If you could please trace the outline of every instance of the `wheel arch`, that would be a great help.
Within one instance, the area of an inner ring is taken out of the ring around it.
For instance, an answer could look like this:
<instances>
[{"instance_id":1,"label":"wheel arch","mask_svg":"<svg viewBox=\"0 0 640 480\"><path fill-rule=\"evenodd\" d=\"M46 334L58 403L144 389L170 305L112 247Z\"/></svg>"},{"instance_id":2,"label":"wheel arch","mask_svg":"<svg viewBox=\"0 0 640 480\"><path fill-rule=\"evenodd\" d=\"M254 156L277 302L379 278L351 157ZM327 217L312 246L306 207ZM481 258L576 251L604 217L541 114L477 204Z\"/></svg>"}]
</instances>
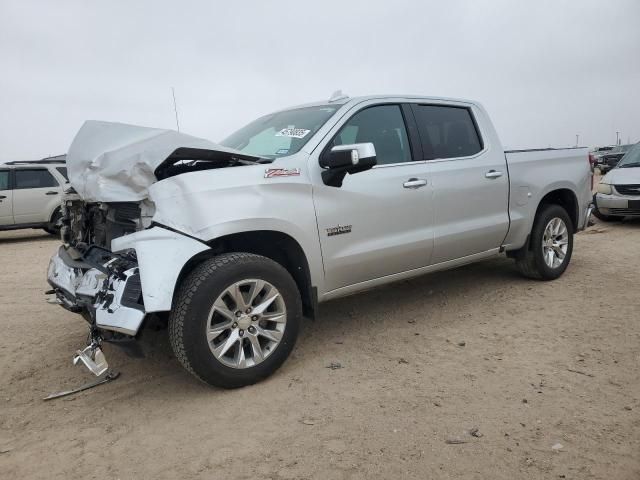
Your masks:
<instances>
[{"instance_id":1,"label":"wheel arch","mask_svg":"<svg viewBox=\"0 0 640 480\"><path fill-rule=\"evenodd\" d=\"M183 279L200 264L207 259L224 253L239 252L251 253L269 258L284 267L290 274L298 287L302 301L304 315L310 318L315 318L315 313L317 309L317 290L312 284L309 263L302 247L294 238L283 232L271 230L254 230L224 235L207 242L210 248L195 255L186 262L179 275L176 285L180 285ZM178 288L174 292L174 303Z\"/></svg>"},{"instance_id":2,"label":"wheel arch","mask_svg":"<svg viewBox=\"0 0 640 480\"><path fill-rule=\"evenodd\" d=\"M531 233L534 227L536 219L544 207L548 205L558 205L565 209L571 221L573 234L577 232L579 223L579 204L575 192L569 188L564 187L551 190L544 194L541 198L531 219L528 227L526 231L526 238L521 248L507 251L507 256L511 258L519 258L523 253L531 248Z\"/></svg>"},{"instance_id":3,"label":"wheel arch","mask_svg":"<svg viewBox=\"0 0 640 480\"><path fill-rule=\"evenodd\" d=\"M573 228L573 233L577 232L579 227L579 205L577 197L574 191L568 188L559 188L546 193L541 199L539 203L534 216L534 220L538 215L542 208L547 205L558 205L564 208L567 212L571 220Z\"/></svg>"},{"instance_id":4,"label":"wheel arch","mask_svg":"<svg viewBox=\"0 0 640 480\"><path fill-rule=\"evenodd\" d=\"M60 212L61 213L62 212L62 208L61 205L56 205L51 211L49 215L48 222L49 223L51 223L53 220L56 214L56 213Z\"/></svg>"}]
</instances>

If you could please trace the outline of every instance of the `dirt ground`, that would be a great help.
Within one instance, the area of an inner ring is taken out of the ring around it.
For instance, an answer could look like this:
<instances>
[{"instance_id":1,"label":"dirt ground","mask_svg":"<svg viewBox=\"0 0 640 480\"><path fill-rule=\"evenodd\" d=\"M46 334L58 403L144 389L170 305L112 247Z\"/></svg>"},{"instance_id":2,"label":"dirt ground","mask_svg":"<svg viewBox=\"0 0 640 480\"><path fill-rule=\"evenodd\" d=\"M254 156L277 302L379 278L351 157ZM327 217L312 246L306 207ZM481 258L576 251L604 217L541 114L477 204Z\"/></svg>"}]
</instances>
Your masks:
<instances>
[{"instance_id":1,"label":"dirt ground","mask_svg":"<svg viewBox=\"0 0 640 480\"><path fill-rule=\"evenodd\" d=\"M0 234L0 477L6 479L97 478L103 479L298 478L334 479L397 478L434 479L639 479L640 471L640 220L621 224L598 224L577 236L572 264L561 279L548 283L525 280L516 273L511 261L502 258L405 282L323 305L318 320L307 323L292 356L273 377L255 386L233 391L217 390L201 384L183 370L172 355L165 332L146 332L143 344L148 358L133 360L111 345L105 348L110 364L123 373L117 381L64 399L43 403L42 398L51 392L78 385L92 378L83 368L71 364L72 353L83 345L88 330L80 317L44 302L46 264L59 242L34 230ZM327 368L333 361L342 368Z\"/></svg>"}]
</instances>

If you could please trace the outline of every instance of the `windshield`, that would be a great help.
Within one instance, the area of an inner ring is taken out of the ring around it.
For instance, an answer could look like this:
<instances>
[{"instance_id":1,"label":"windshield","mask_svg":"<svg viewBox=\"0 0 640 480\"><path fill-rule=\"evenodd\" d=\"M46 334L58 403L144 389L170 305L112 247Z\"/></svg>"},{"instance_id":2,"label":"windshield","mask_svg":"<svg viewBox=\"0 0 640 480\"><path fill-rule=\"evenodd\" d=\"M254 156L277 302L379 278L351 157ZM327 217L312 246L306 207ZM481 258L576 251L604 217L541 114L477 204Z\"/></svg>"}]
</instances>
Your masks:
<instances>
[{"instance_id":1,"label":"windshield","mask_svg":"<svg viewBox=\"0 0 640 480\"><path fill-rule=\"evenodd\" d=\"M617 166L619 168L640 167L640 143L638 143L630 150L624 155L620 161Z\"/></svg>"},{"instance_id":2,"label":"windshield","mask_svg":"<svg viewBox=\"0 0 640 480\"><path fill-rule=\"evenodd\" d=\"M225 146L239 150L246 154L270 158L276 158L294 154L299 151L327 120L336 112L340 105L322 105L311 107L307 107L283 111L261 117L232 134L220 143Z\"/></svg>"},{"instance_id":3,"label":"windshield","mask_svg":"<svg viewBox=\"0 0 640 480\"><path fill-rule=\"evenodd\" d=\"M622 152L626 152L630 150L634 145L633 144L629 144L627 145L621 145L620 148L619 146L617 151Z\"/></svg>"}]
</instances>

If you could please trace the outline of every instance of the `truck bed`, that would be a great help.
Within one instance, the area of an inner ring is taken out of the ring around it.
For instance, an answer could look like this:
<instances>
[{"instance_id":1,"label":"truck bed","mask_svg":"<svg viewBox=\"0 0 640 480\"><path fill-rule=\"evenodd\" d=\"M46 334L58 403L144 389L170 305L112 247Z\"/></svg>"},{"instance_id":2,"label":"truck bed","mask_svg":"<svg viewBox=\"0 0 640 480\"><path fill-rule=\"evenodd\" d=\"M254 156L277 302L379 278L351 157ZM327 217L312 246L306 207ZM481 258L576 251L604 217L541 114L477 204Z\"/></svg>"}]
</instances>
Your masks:
<instances>
[{"instance_id":1,"label":"truck bed","mask_svg":"<svg viewBox=\"0 0 640 480\"><path fill-rule=\"evenodd\" d=\"M514 150L505 151L510 181L509 207L510 229L504 243L507 250L517 249L524 245L531 230L536 209L547 193L554 190L563 189L578 193L575 212L568 212L575 218L577 230L583 225L586 212L584 206L590 204L591 192L591 172L588 157L588 148L549 148Z\"/></svg>"}]
</instances>

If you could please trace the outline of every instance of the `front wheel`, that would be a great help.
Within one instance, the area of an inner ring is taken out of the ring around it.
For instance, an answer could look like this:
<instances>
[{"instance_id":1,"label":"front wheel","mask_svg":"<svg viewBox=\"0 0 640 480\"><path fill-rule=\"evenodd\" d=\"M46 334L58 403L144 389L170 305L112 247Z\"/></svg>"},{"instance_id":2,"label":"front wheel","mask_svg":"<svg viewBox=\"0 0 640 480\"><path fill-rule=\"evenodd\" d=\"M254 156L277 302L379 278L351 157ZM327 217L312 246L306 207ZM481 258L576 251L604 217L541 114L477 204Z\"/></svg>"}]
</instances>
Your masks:
<instances>
[{"instance_id":1,"label":"front wheel","mask_svg":"<svg viewBox=\"0 0 640 480\"><path fill-rule=\"evenodd\" d=\"M570 218L565 209L558 205L544 205L536 215L528 246L523 247L523 249L516 257L517 266L522 274L529 278L544 280L553 280L562 275L568 266L571 258L573 247L573 227Z\"/></svg>"},{"instance_id":2,"label":"front wheel","mask_svg":"<svg viewBox=\"0 0 640 480\"><path fill-rule=\"evenodd\" d=\"M212 385L227 388L237 388L255 383L272 374L286 360L296 341L302 316L301 298L295 282L285 268L268 258L248 253L230 253L217 256L205 261L186 277L182 284L169 319L169 336L174 353L183 366L201 380Z\"/></svg>"}]
</instances>

